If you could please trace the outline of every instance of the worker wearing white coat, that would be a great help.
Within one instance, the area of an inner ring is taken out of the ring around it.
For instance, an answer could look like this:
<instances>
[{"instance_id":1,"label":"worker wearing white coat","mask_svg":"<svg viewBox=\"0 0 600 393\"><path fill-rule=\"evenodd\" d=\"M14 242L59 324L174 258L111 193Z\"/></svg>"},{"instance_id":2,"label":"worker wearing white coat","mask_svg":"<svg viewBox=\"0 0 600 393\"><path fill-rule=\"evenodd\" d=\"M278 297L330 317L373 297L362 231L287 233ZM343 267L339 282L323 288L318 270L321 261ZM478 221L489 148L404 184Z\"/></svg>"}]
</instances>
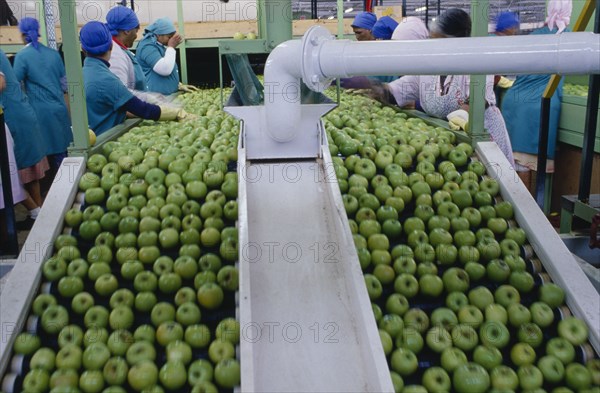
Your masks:
<instances>
[{"instance_id":1,"label":"worker wearing white coat","mask_svg":"<svg viewBox=\"0 0 600 393\"><path fill-rule=\"evenodd\" d=\"M140 27L139 21L133 10L127 7L121 6L116 6L109 11L106 17L107 24L112 35L113 45L110 61L110 71L118 77L129 90L146 91L147 89L144 73L134 54L129 50L133 45Z\"/></svg>"},{"instance_id":2,"label":"worker wearing white coat","mask_svg":"<svg viewBox=\"0 0 600 393\"><path fill-rule=\"evenodd\" d=\"M427 75L409 75L401 78L383 86L377 94L395 102L400 107L418 101L424 112L431 116L443 119L449 118L451 125L455 119L453 114L460 110L468 108L470 76L466 75ZM495 76L491 75L486 78L485 93L486 107L484 117L484 127L488 130L490 137L498 145L512 166L514 162L511 144L503 117L497 106L493 89ZM471 25L469 14L459 9L449 9L438 17L431 28L431 38L470 37ZM464 124L468 119L459 119L458 123Z\"/></svg>"}]
</instances>

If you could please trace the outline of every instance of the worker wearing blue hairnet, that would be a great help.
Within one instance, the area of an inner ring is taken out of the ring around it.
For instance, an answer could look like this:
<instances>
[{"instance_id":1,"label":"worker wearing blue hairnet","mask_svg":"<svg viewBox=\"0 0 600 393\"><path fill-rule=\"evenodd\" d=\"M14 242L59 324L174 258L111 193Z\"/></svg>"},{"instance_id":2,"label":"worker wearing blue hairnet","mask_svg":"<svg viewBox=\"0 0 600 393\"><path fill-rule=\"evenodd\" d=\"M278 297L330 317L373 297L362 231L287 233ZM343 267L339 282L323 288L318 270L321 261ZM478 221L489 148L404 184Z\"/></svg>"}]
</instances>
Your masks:
<instances>
[{"instance_id":1,"label":"worker wearing blue hairnet","mask_svg":"<svg viewBox=\"0 0 600 393\"><path fill-rule=\"evenodd\" d=\"M134 54L129 50L133 45L140 27L139 21L134 11L128 7L120 6L115 6L107 14L106 21L112 35L113 43L113 49L111 53L110 64L110 69L129 89L134 90L143 91L147 90L145 76L143 71Z\"/></svg>"},{"instance_id":2,"label":"worker wearing blue hairnet","mask_svg":"<svg viewBox=\"0 0 600 393\"><path fill-rule=\"evenodd\" d=\"M186 112L180 109L166 106L153 105L141 100L133 95L121 81L108 69L113 45L112 35L107 25L97 21L87 22L80 32L80 41L86 56L83 69L83 74L89 126L96 134L100 134L124 121L128 112L145 119L158 120L181 120L189 116Z\"/></svg>"},{"instance_id":3,"label":"worker wearing blue hairnet","mask_svg":"<svg viewBox=\"0 0 600 393\"><path fill-rule=\"evenodd\" d=\"M520 27L520 23L519 18L517 14L513 12L501 12L496 19L495 34L499 36L514 35L518 34Z\"/></svg>"},{"instance_id":4,"label":"worker wearing blue hairnet","mask_svg":"<svg viewBox=\"0 0 600 393\"><path fill-rule=\"evenodd\" d=\"M377 20L376 15L370 12L362 12L357 14L353 21L351 25L357 41L370 41L375 39L372 34L372 30Z\"/></svg>"},{"instance_id":5,"label":"worker wearing blue hairnet","mask_svg":"<svg viewBox=\"0 0 600 393\"><path fill-rule=\"evenodd\" d=\"M537 171L537 157L539 146L539 138L541 103L542 96L550 79L550 75L537 75L518 75L512 87L506 91L502 103L502 111L505 115L506 123L513 147L515 160L515 168L520 178L532 192L535 188L535 183L531 171ZM546 34L558 34L566 30L570 20L572 5L571 0L550 0L547 7L547 18L543 27L533 31L531 35ZM546 169L548 173L554 173L554 160L559 119L560 118L563 84L562 78L551 100L547 155L548 159Z\"/></svg>"},{"instance_id":6,"label":"worker wearing blue hairnet","mask_svg":"<svg viewBox=\"0 0 600 393\"><path fill-rule=\"evenodd\" d=\"M49 48L38 42L39 34L39 24L36 19L27 17L22 19L19 25L23 40L27 45L15 55L14 69L17 79L24 85L26 93L39 121L46 155L52 168L57 170L66 154L68 147L73 140L70 118L66 102L67 85L65 69L63 62L57 51Z\"/></svg>"},{"instance_id":7,"label":"worker wearing blue hairnet","mask_svg":"<svg viewBox=\"0 0 600 393\"><path fill-rule=\"evenodd\" d=\"M9 128L14 141L14 150L19 176L26 189L35 203L27 207L30 212L30 218L35 219L43 202L40 187L40 180L44 178L49 166L45 151L44 140L41 133L36 113L29 103L29 98L21 91L21 85L17 79L8 59L0 48L0 72L4 74L6 86L0 93L0 104L4 109L5 121Z\"/></svg>"},{"instance_id":8,"label":"worker wearing blue hairnet","mask_svg":"<svg viewBox=\"0 0 600 393\"><path fill-rule=\"evenodd\" d=\"M378 20L373 27L372 31L372 35L374 36L376 40L390 40L394 31L399 24L392 18L388 16L383 16Z\"/></svg>"},{"instance_id":9,"label":"worker wearing blue hairnet","mask_svg":"<svg viewBox=\"0 0 600 393\"><path fill-rule=\"evenodd\" d=\"M181 85L179 82L179 71L176 62L176 53L175 49L184 39L177 33L174 25L168 17L158 19L146 28L143 38L138 45L137 50L137 57L146 77L147 86L149 91L156 92L166 95L173 94L179 90L184 91L191 91L198 89L188 85Z\"/></svg>"}]
</instances>

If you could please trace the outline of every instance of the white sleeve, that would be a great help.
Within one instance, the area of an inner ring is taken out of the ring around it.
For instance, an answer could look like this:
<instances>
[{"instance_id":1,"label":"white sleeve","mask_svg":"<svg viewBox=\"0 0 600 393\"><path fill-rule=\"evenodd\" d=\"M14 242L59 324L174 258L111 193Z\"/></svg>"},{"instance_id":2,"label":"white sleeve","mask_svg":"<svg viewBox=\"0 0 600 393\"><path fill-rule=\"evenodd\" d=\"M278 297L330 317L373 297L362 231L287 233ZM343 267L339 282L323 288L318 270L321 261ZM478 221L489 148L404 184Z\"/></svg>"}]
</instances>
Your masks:
<instances>
[{"instance_id":1,"label":"white sleeve","mask_svg":"<svg viewBox=\"0 0 600 393\"><path fill-rule=\"evenodd\" d=\"M110 65L109 70L114 74L121 80L123 84L129 88L134 86L130 86L129 71L129 59L121 48L115 49L114 47L109 61Z\"/></svg>"},{"instance_id":2,"label":"white sleeve","mask_svg":"<svg viewBox=\"0 0 600 393\"><path fill-rule=\"evenodd\" d=\"M164 57L159 60L153 67L153 71L162 76L167 76L171 74L174 68L175 64L176 56L176 52L174 48L167 47Z\"/></svg>"},{"instance_id":3,"label":"white sleeve","mask_svg":"<svg viewBox=\"0 0 600 393\"><path fill-rule=\"evenodd\" d=\"M390 91L393 95L395 99L398 106L402 107L406 105L419 99L419 82L420 84L419 76L415 75L411 75L407 76L404 76L400 78L389 83L388 87Z\"/></svg>"}]
</instances>

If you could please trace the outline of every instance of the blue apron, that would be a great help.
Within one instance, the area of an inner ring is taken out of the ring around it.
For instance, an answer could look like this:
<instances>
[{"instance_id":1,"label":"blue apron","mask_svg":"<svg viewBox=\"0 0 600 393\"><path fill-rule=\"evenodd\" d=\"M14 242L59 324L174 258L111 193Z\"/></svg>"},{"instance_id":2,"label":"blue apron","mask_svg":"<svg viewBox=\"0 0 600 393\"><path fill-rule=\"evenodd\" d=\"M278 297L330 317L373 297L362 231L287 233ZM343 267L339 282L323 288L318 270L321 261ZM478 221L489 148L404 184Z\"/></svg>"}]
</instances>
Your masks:
<instances>
[{"instance_id":1,"label":"blue apron","mask_svg":"<svg viewBox=\"0 0 600 393\"><path fill-rule=\"evenodd\" d=\"M519 152L538 155L541 106L542 95L550 79L550 75L519 75L512 87L507 90L503 97L501 107L514 152ZM558 126L560 115L563 85L562 78L551 102L547 155L549 159L553 159L555 154ZM546 26L532 32L531 34L555 34L557 30L550 31Z\"/></svg>"},{"instance_id":2,"label":"blue apron","mask_svg":"<svg viewBox=\"0 0 600 393\"><path fill-rule=\"evenodd\" d=\"M126 117L126 111L123 107L133 96L132 94L116 75L109 70L108 63L98 58L88 57L84 60L83 75L87 106L88 122L90 128L98 135L123 122Z\"/></svg>"},{"instance_id":3,"label":"blue apron","mask_svg":"<svg viewBox=\"0 0 600 393\"><path fill-rule=\"evenodd\" d=\"M5 115L5 120L11 132L14 142L14 151L18 169L22 169L30 167L41 161L45 156L44 138L42 138L35 111L32 108L27 97L23 92L7 57L4 51L0 50L0 70L4 75L6 82L6 88L0 94L0 102L4 109Z\"/></svg>"},{"instance_id":4,"label":"blue apron","mask_svg":"<svg viewBox=\"0 0 600 393\"><path fill-rule=\"evenodd\" d=\"M46 150L46 155L65 153L73 138L70 119L61 84L61 79L65 77L65 68L58 52L39 43L39 51L30 45L21 50L15 57L14 68L15 74L18 80L24 83L29 100L36 113L39 123Z\"/></svg>"},{"instance_id":5,"label":"blue apron","mask_svg":"<svg viewBox=\"0 0 600 393\"><path fill-rule=\"evenodd\" d=\"M176 63L170 75L166 76L160 75L153 71L153 67L158 61L164 57L166 51L166 47L156 41L156 36L148 35L141 40L136 49L136 57L145 75L148 91L160 93L164 95L169 95L177 92L179 83L179 73L177 64Z\"/></svg>"}]
</instances>

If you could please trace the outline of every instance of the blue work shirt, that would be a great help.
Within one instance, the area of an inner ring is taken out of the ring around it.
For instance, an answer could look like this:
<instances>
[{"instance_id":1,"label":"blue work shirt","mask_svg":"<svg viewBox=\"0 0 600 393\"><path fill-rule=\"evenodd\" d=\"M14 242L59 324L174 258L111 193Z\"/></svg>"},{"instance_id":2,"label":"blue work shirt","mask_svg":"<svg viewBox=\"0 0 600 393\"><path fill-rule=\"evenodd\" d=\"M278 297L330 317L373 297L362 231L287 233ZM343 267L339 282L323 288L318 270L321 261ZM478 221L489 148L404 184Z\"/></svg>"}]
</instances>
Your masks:
<instances>
[{"instance_id":1,"label":"blue work shirt","mask_svg":"<svg viewBox=\"0 0 600 393\"><path fill-rule=\"evenodd\" d=\"M177 64L175 63L173 70L167 77L154 72L153 68L158 61L164 57L167 48L151 37L147 37L140 41L136 50L136 57L145 75L148 91L162 93L160 94L169 95L177 92L179 83L179 73Z\"/></svg>"},{"instance_id":2,"label":"blue work shirt","mask_svg":"<svg viewBox=\"0 0 600 393\"><path fill-rule=\"evenodd\" d=\"M36 164L46 156L43 137L42 138L38 121L36 114L29 102L28 98L23 92L7 57L4 51L0 50L0 70L4 75L6 83L6 88L0 94L0 103L4 109L5 121L9 128L14 141L14 151L18 169L22 169L30 167Z\"/></svg>"},{"instance_id":3,"label":"blue work shirt","mask_svg":"<svg viewBox=\"0 0 600 393\"><path fill-rule=\"evenodd\" d=\"M122 107L134 96L125 86L118 77L109 70L109 63L101 59L93 57L87 57L84 61L83 72L84 83L87 107L88 123L91 129L98 135L115 126L123 122L126 117L126 110Z\"/></svg>"},{"instance_id":4,"label":"blue work shirt","mask_svg":"<svg viewBox=\"0 0 600 393\"><path fill-rule=\"evenodd\" d=\"M14 62L14 70L17 79L24 83L26 92L31 105L35 111L40 125L42 135L46 149L46 155L65 153L69 145L73 140L70 118L64 97L64 93L61 79L65 80L65 68L58 52L45 46L40 43L37 50L30 44L17 53Z\"/></svg>"},{"instance_id":5,"label":"blue work shirt","mask_svg":"<svg viewBox=\"0 0 600 393\"><path fill-rule=\"evenodd\" d=\"M538 155L541 106L542 97L551 75L536 75L518 75L514 84L504 94L501 108L514 152L519 152ZM553 159L555 155L558 126L560 116L563 85L563 78L551 100L547 155L549 159ZM557 28L551 31L545 26L534 31L530 34L556 34Z\"/></svg>"}]
</instances>

